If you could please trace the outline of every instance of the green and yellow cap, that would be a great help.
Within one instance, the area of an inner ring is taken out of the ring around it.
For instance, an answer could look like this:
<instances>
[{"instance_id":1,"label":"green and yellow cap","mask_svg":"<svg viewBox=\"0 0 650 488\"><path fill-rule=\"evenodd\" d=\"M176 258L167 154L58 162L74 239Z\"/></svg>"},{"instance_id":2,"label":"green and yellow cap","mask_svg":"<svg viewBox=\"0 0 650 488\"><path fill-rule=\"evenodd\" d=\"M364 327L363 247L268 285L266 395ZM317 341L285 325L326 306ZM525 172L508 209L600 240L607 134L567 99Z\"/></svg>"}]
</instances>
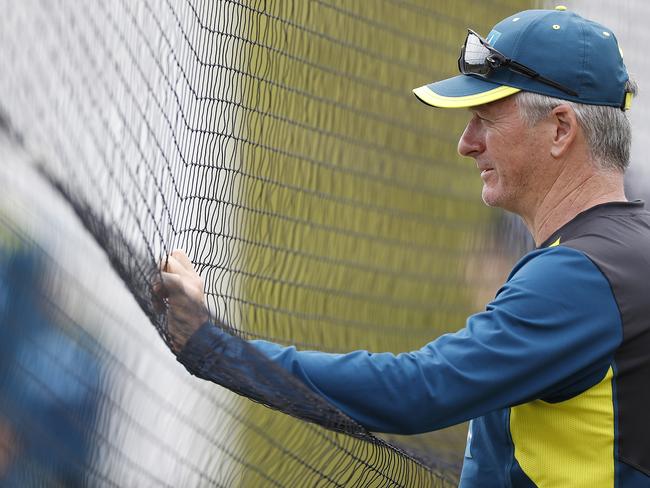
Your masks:
<instances>
[{"instance_id":1,"label":"green and yellow cap","mask_svg":"<svg viewBox=\"0 0 650 488\"><path fill-rule=\"evenodd\" d=\"M413 90L417 98L427 105L446 108L457 108L477 106L504 98L520 91L527 91L587 104L615 106L626 110L631 104L631 95L625 91L628 75L616 37L611 30L596 22L584 18L560 6L553 10L529 10L517 13L497 23L485 39L490 46L506 57L537 72L541 77L552 80L576 94L575 96L543 82L538 78L515 71L506 66L498 67L483 75L464 74L422 86Z\"/></svg>"}]
</instances>

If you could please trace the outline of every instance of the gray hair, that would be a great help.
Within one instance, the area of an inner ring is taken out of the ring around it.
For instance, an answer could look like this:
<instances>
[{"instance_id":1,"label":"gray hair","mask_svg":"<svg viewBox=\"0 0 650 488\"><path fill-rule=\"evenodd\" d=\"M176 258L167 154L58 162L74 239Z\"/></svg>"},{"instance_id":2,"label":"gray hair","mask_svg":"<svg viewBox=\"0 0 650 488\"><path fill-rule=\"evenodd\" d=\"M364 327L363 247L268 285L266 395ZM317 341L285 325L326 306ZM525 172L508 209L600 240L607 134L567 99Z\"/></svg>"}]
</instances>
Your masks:
<instances>
[{"instance_id":1,"label":"gray hair","mask_svg":"<svg viewBox=\"0 0 650 488\"><path fill-rule=\"evenodd\" d=\"M631 140L631 128L629 120L625 112L618 107L583 104L542 95L535 93L522 91L516 94L520 115L523 121L531 128L547 116L556 107L563 104L569 105L574 111L579 124L583 130L592 157L602 170L616 170L623 173L629 164ZM626 84L625 90L635 96L638 90L637 85L634 81L629 80Z\"/></svg>"}]
</instances>

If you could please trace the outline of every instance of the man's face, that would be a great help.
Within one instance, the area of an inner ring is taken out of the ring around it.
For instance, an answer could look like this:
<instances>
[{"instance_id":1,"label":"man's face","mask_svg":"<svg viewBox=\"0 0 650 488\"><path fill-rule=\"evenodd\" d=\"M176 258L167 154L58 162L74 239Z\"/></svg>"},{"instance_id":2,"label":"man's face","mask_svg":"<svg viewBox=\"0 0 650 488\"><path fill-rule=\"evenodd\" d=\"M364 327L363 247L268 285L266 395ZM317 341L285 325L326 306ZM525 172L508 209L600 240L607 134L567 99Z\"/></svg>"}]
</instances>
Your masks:
<instances>
[{"instance_id":1,"label":"man's face","mask_svg":"<svg viewBox=\"0 0 650 488\"><path fill-rule=\"evenodd\" d=\"M544 131L541 127L530 128L521 119L516 103L516 96L511 96L504 99L471 109L472 117L458 143L458 151L461 155L474 158L483 181L482 198L486 205L500 207L522 215L534 207L543 196L545 176L543 137Z\"/></svg>"}]
</instances>

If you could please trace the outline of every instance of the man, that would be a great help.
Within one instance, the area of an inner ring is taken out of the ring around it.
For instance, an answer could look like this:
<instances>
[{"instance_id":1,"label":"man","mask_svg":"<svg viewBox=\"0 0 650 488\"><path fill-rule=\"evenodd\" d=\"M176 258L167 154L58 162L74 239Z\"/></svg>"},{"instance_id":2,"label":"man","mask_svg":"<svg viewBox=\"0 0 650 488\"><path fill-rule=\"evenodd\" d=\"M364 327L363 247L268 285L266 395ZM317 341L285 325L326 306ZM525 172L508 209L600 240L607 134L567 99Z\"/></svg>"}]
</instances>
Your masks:
<instances>
[{"instance_id":1,"label":"man","mask_svg":"<svg viewBox=\"0 0 650 488\"><path fill-rule=\"evenodd\" d=\"M263 341L251 341L254 347L370 430L407 434L434 430L472 418L461 479L461 486L650 486L650 424L644 417L650 402L650 301L647 296L650 273L650 215L640 202L627 202L623 188L623 175L629 159L630 129L624 110L630 107L633 90L613 32L562 8L520 12L498 23L485 40L470 30L458 60L461 75L413 90L420 100L435 107L470 108L471 118L457 146L460 154L474 159L481 174L483 202L520 214L539 246L521 259L485 311L470 317L462 330L441 336L418 351L398 355L360 351L342 355L302 352ZM209 355L203 346L212 335L225 334L207 321L201 280L182 251L171 254L162 274L170 331L181 360L193 372L190 350Z\"/></svg>"}]
</instances>

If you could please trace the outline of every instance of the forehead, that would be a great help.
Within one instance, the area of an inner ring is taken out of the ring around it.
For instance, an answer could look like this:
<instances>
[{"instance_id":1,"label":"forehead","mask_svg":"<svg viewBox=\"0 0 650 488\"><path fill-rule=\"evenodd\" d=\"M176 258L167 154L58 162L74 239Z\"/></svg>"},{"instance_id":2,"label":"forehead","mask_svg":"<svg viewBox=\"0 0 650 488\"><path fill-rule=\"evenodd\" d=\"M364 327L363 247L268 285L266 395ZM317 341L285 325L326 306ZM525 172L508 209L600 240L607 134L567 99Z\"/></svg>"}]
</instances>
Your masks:
<instances>
[{"instance_id":1,"label":"forehead","mask_svg":"<svg viewBox=\"0 0 650 488\"><path fill-rule=\"evenodd\" d=\"M480 116L489 116L510 115L517 109L516 98L513 94L511 96L485 104L476 106L469 109L472 113L476 113Z\"/></svg>"}]
</instances>

